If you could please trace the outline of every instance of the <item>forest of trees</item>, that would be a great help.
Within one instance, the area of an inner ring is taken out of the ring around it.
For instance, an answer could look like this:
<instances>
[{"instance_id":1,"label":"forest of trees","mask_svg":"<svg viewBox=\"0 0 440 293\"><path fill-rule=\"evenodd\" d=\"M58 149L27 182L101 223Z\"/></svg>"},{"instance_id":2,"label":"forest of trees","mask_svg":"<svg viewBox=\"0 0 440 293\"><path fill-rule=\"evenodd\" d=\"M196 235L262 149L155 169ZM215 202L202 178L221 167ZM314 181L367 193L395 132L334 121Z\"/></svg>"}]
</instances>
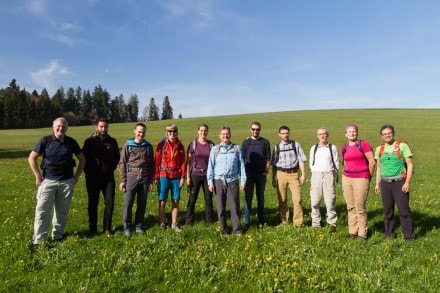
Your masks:
<instances>
[{"instance_id":1,"label":"forest of trees","mask_svg":"<svg viewBox=\"0 0 440 293\"><path fill-rule=\"evenodd\" d=\"M65 117L68 121L70 125L89 125L94 123L98 117L107 117L111 123L146 121L150 121L159 120L159 109L154 98L151 98L149 104L145 108L141 117L139 114L139 99L136 94L132 94L126 103L122 94L112 98L107 90L98 85L94 88L93 92L81 89L78 85L76 89L69 87L66 92L61 86L51 98L45 88L39 93L35 90L30 93L20 88L14 78L5 89L0 89L0 129L16 129L50 127L54 119L58 117ZM173 119L173 110L167 95L163 100L161 120ZM178 118L182 118L180 114Z\"/></svg>"}]
</instances>

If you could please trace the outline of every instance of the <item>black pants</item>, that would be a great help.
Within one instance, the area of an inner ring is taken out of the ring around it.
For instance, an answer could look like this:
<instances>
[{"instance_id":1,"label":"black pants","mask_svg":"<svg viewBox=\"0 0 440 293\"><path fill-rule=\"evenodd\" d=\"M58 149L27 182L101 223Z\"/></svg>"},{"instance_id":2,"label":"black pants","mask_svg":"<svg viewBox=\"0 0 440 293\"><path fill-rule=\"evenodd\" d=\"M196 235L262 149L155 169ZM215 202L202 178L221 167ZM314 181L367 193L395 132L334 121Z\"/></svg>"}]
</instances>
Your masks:
<instances>
[{"instance_id":1,"label":"black pants","mask_svg":"<svg viewBox=\"0 0 440 293\"><path fill-rule=\"evenodd\" d=\"M104 199L104 206L105 204L103 219L103 231L111 231L112 227L112 220L114 207L115 191L115 184L114 173L98 176L101 174L92 174L95 176L86 176L86 186L88 194L88 204L89 226L89 231L93 232L97 232L98 205L99 203L100 193L102 192Z\"/></svg>"},{"instance_id":2,"label":"black pants","mask_svg":"<svg viewBox=\"0 0 440 293\"><path fill-rule=\"evenodd\" d=\"M412 215L411 210L409 204L409 192L405 194L402 190L402 187L405 181L404 180L393 182L387 182L382 179L381 184L382 201L384 209L384 218L385 236L389 237L393 236L394 230L394 211L395 205L397 205L402 231L404 235L405 239L411 240L415 238L415 232L413 224Z\"/></svg>"},{"instance_id":3,"label":"black pants","mask_svg":"<svg viewBox=\"0 0 440 293\"><path fill-rule=\"evenodd\" d=\"M187 207L186 216L186 225L193 225L195 218L195 207L198 197L200 189L202 189L204 194L205 204L205 220L208 225L214 223L213 214L213 194L209 190L206 176L202 176L191 174L191 182L192 182L190 191L190 195Z\"/></svg>"}]
</instances>

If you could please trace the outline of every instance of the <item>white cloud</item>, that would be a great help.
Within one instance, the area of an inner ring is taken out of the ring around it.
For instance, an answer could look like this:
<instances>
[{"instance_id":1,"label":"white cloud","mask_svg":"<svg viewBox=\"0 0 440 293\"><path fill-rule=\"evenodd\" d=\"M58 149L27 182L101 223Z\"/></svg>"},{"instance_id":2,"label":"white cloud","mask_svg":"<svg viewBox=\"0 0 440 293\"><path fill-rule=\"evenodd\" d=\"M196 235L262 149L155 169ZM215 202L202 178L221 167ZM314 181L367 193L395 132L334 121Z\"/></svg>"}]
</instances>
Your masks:
<instances>
[{"instance_id":1,"label":"white cloud","mask_svg":"<svg viewBox=\"0 0 440 293\"><path fill-rule=\"evenodd\" d=\"M44 14L46 13L47 5L46 7L47 1L45 0L31 0L27 2L25 6L26 6L28 10L29 10L33 13L38 14Z\"/></svg>"},{"instance_id":2,"label":"white cloud","mask_svg":"<svg viewBox=\"0 0 440 293\"><path fill-rule=\"evenodd\" d=\"M56 87L62 82L58 82L60 76L68 75L71 74L68 67L61 65L58 60L52 60L42 68L35 72L31 72L32 79L40 86L47 89L49 91L55 91ZM58 85L53 85L56 81Z\"/></svg>"}]
</instances>

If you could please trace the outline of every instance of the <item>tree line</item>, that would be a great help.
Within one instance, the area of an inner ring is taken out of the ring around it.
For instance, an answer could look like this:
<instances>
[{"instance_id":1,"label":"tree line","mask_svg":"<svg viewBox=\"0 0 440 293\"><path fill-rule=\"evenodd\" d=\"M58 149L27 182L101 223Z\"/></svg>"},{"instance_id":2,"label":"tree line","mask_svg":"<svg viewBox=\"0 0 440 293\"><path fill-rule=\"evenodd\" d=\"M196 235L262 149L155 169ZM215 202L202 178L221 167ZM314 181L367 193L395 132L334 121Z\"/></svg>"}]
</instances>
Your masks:
<instances>
[{"instance_id":1,"label":"tree line","mask_svg":"<svg viewBox=\"0 0 440 293\"><path fill-rule=\"evenodd\" d=\"M8 87L0 89L0 129L17 129L50 127L54 119L58 117L65 117L68 121L70 125L87 125L94 124L97 118L102 117L106 117L112 123L117 123L143 121L149 121L173 119L173 111L168 96L164 97L161 116L159 118L159 109L154 98L151 98L149 103L144 109L142 113L144 115L139 115L139 99L136 94L132 94L126 103L124 96L121 94L112 98L109 92L100 85L95 86L94 91L87 90L83 90L79 85L76 89L69 87L66 92L63 87L59 88L51 98L48 92L45 88L39 93L34 89L30 94L25 88L21 89L14 78L10 83Z\"/></svg>"}]
</instances>

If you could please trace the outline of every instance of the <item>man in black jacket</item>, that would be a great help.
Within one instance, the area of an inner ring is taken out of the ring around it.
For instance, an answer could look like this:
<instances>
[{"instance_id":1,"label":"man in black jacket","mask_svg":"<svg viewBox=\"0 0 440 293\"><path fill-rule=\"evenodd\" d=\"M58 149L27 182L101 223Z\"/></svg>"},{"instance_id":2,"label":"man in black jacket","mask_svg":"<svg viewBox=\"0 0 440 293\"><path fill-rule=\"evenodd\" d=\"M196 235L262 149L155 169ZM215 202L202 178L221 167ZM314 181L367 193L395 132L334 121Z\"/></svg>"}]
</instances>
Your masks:
<instances>
[{"instance_id":1,"label":"man in black jacket","mask_svg":"<svg viewBox=\"0 0 440 293\"><path fill-rule=\"evenodd\" d=\"M120 155L117 141L108 134L108 120L105 118L99 118L96 124L96 131L90 137L86 139L82 150L86 158L86 165L84 170L86 179L86 184L88 195L89 234L89 236L93 236L97 234L97 217L100 192L103 192L105 205L103 221L103 229L108 237L112 234L112 219L114 206L115 190L115 183L114 172L119 161Z\"/></svg>"}]
</instances>

